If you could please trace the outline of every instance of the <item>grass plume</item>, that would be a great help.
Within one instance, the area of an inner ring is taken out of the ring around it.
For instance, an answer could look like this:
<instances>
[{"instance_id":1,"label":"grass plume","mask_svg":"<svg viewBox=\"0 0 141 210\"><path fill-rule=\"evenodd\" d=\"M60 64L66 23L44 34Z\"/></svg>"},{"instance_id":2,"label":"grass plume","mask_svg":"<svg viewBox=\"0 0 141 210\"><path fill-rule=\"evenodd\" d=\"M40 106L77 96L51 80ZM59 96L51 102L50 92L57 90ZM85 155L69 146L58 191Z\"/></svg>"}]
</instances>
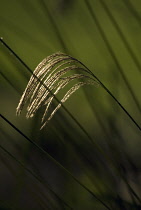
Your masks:
<instances>
[{"instance_id":1,"label":"grass plume","mask_svg":"<svg viewBox=\"0 0 141 210\"><path fill-rule=\"evenodd\" d=\"M41 129L45 126L47 122L51 119L64 102L66 102L72 94L82 86L85 85L96 85L96 87L99 83L96 79L92 78L90 72L85 68L82 65L79 61L66 54L59 52L51 55L46 58L41 62L39 64L35 69L19 102L16 112L17 115L21 115L20 114L25 104L27 103L28 99L30 99L29 106L28 104L26 117L28 118L33 117L36 112L41 106L46 105L46 108L44 114L42 118L42 122ZM54 110L50 113L49 117L47 117L48 112L54 98L59 92L63 89L72 81L76 80L76 79L80 81L71 86L71 87L66 93ZM73 71L77 72L79 73L74 73ZM72 72L72 74L68 73Z\"/></svg>"}]
</instances>

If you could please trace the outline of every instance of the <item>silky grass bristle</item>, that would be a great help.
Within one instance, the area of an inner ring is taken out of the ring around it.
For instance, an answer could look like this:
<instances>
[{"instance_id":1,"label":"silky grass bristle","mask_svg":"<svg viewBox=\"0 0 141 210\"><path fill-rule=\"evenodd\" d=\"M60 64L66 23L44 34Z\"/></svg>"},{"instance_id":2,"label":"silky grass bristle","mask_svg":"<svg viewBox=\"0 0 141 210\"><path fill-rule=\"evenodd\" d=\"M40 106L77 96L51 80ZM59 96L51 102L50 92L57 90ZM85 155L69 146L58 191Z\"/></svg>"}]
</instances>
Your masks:
<instances>
[{"instance_id":1,"label":"silky grass bristle","mask_svg":"<svg viewBox=\"0 0 141 210\"><path fill-rule=\"evenodd\" d=\"M49 56L42 61L35 69L20 100L20 101L16 110L16 115L20 115L23 108L26 103L30 99L29 106L28 104L26 117L28 118L33 117L36 112L41 106L46 105L46 108L42 118L42 122L41 129L45 126L48 121L53 117L56 112L67 99L77 90L84 85L94 85L99 86L99 82L95 79L91 77L90 71L84 67L82 63L76 59L66 54L58 52ZM78 78L79 82L75 84L69 89L53 111L50 114L47 118L47 114L52 103L54 98L56 100L56 95L63 89L72 81L76 80ZM81 73L75 73L79 71ZM69 75L66 76L67 72ZM73 73L70 75L71 71Z\"/></svg>"}]
</instances>

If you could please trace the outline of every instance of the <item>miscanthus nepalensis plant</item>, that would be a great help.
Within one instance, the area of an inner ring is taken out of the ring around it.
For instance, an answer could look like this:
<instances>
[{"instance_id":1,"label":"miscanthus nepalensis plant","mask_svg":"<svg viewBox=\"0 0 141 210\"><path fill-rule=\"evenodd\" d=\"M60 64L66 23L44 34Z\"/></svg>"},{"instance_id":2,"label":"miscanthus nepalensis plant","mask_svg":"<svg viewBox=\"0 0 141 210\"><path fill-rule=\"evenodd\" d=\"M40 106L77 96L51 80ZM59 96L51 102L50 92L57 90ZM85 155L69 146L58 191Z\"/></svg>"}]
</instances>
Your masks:
<instances>
[{"instance_id":1,"label":"miscanthus nepalensis plant","mask_svg":"<svg viewBox=\"0 0 141 210\"><path fill-rule=\"evenodd\" d=\"M44 105L46 106L42 119L41 130L45 126L48 121L53 117L56 112L67 99L77 90L81 87L85 85L94 85L98 86L99 84L98 80L92 76L92 74L90 70L84 66L81 62L74 58L66 54L58 52L49 56L42 61L35 69L30 79L17 107L16 114L19 115L27 101L30 100L29 104L27 108L27 112L26 117L28 118L33 117L36 112L40 107ZM80 80L74 84L72 84L70 88L59 102L55 96L70 83L76 80ZM51 104L55 98L58 102L58 104L49 115L48 114Z\"/></svg>"}]
</instances>

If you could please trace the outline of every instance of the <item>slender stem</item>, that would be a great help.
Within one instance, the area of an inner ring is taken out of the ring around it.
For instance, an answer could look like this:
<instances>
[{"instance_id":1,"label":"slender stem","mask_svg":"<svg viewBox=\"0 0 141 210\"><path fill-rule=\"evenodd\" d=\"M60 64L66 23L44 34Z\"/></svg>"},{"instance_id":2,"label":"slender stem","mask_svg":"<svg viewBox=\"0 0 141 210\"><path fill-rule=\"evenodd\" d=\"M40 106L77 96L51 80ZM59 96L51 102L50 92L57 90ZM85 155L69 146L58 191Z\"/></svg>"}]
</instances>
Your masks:
<instances>
[{"instance_id":1,"label":"slender stem","mask_svg":"<svg viewBox=\"0 0 141 210\"><path fill-rule=\"evenodd\" d=\"M70 55L70 57L75 60L76 60L88 70L89 72L101 85L116 102L128 116L134 123L139 129L141 132L141 128L140 127L133 118L121 104L102 82L87 68L89 67L87 67L82 63L76 59L71 57ZM74 116L70 114L68 110L63 106L62 106L67 112L69 115L83 131L89 139L91 142L92 143L96 146L97 146L98 150L103 153L103 152L99 146L95 143L94 144L93 140L81 125L74 117ZM48 87L46 87L42 81L40 81L40 79L35 75L33 73L30 69L19 57L5 42L1 39L0 40L15 56L32 74L48 89ZM57 161L53 159L53 161L56 161L57 166L59 164L61 168L62 167L65 171L66 170L66 172L70 174L74 180L75 180L90 193L98 200L100 201L99 198L95 197L95 195L84 185L80 182L68 171L63 166L57 162ZM33 142L34 145L38 147L38 148L42 150L42 152L47 153L35 143ZM56 100L60 103L58 99L55 97ZM13 127L18 131L15 126ZM105 158L109 160L109 158L107 157ZM5 120L9 123L6 119L5 117ZM53 95L52 92L51 94ZM11 125L13 128L12 124ZM31 140L30 141L31 143Z\"/></svg>"},{"instance_id":2,"label":"slender stem","mask_svg":"<svg viewBox=\"0 0 141 210\"><path fill-rule=\"evenodd\" d=\"M23 168L29 173L42 184L44 185L42 186L44 186L48 189L62 202L68 207L71 209L73 208L68 205L70 204L68 204L61 198L60 197L60 196L55 193L50 187L48 183L45 182L45 179L43 183L42 179L38 176L31 170L25 166L23 162L22 162L16 158L6 149L2 146L0 144L0 148L11 157L17 162L18 162L21 167Z\"/></svg>"},{"instance_id":3,"label":"slender stem","mask_svg":"<svg viewBox=\"0 0 141 210\"><path fill-rule=\"evenodd\" d=\"M116 57L114 52L109 44L109 43L96 17L88 0L85 0L86 5L97 26L106 45L115 63L120 71L122 77L125 83L130 91L130 92L132 96L135 100L136 106L137 106L139 110L141 110L137 100L135 97L131 87L127 80L119 63ZM89 72L91 72L91 75L98 80L101 85L116 102L128 116L132 121L138 128L141 132L141 128L138 124L125 108L123 106L110 91L89 69ZM84 64L80 62L86 69L88 69Z\"/></svg>"},{"instance_id":4,"label":"slender stem","mask_svg":"<svg viewBox=\"0 0 141 210\"><path fill-rule=\"evenodd\" d=\"M98 78L93 72L91 72L89 68L82 63L83 62L77 61L86 68L90 73L100 84L104 89L114 100L126 114L137 127L141 132L141 127L139 125L135 120L124 107L119 101L111 92Z\"/></svg>"},{"instance_id":5,"label":"slender stem","mask_svg":"<svg viewBox=\"0 0 141 210\"><path fill-rule=\"evenodd\" d=\"M74 180L88 192L97 200L104 206L109 210L111 210L110 207L106 206L108 205L106 204L99 198L86 186L81 182L69 171L62 165L57 161L43 149L36 143L33 141L28 137L20 130L12 123L5 117L1 114L0 113L0 117L5 121L21 135L32 144L36 147L48 158L53 162L60 168L64 171Z\"/></svg>"}]
</instances>

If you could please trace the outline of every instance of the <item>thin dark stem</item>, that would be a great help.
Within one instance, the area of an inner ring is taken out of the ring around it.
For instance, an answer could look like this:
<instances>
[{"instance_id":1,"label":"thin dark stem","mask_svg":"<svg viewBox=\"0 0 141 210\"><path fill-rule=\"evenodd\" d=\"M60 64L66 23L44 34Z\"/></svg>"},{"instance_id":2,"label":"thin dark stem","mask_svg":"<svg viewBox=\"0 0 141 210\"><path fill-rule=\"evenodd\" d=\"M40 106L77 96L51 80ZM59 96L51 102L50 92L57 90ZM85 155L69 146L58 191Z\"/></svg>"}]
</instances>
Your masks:
<instances>
[{"instance_id":1,"label":"thin dark stem","mask_svg":"<svg viewBox=\"0 0 141 210\"><path fill-rule=\"evenodd\" d=\"M45 181L44 179L44 183L41 178L34 173L33 171L26 167L25 167L24 163L19 160L12 155L9 151L2 146L0 144L0 148L17 162L18 162L19 165L25 170L29 173L37 180L53 193L57 198L58 199L62 202L68 207L71 209L73 208L71 207L61 198L60 199L60 195L59 197L50 187L49 184L45 182Z\"/></svg>"},{"instance_id":2,"label":"thin dark stem","mask_svg":"<svg viewBox=\"0 0 141 210\"><path fill-rule=\"evenodd\" d=\"M110 207L106 206L108 205L106 204L99 198L86 186L82 183L69 171L57 161L43 149L36 143L29 138L20 130L12 123L5 117L1 114L0 113L0 117L6 122L13 128L28 141L37 148L48 158L54 163L61 169L64 171L74 180L82 187L88 192L97 200L104 206L109 210L111 210Z\"/></svg>"},{"instance_id":3,"label":"thin dark stem","mask_svg":"<svg viewBox=\"0 0 141 210\"><path fill-rule=\"evenodd\" d=\"M89 70L90 74L97 80L104 89L114 100L126 114L137 127L141 132L141 127L139 125L129 113L123 106L116 98L110 91L97 77L97 76L94 75L93 72L90 71L90 69L87 69L89 68L82 63L83 62L77 61L82 65L88 70Z\"/></svg>"},{"instance_id":4,"label":"thin dark stem","mask_svg":"<svg viewBox=\"0 0 141 210\"><path fill-rule=\"evenodd\" d=\"M97 148L100 153L109 161L110 161L106 154L105 153L98 144L94 141L93 140L91 136L89 134L85 129L76 119L67 109L63 104L63 103L58 100L56 96L56 95L53 94L50 90L43 82L43 81L40 80L32 71L19 56L6 44L2 38L0 38L0 40L8 50L12 53L13 53L13 54L26 68L40 83L53 95L56 101L62 105L62 107L70 117L71 118L73 119L76 124L84 133L87 137L89 141L93 146ZM83 64L76 59L75 59L70 56L70 57L84 66ZM86 66L85 68L89 71L87 72L91 73L91 72Z\"/></svg>"},{"instance_id":5,"label":"thin dark stem","mask_svg":"<svg viewBox=\"0 0 141 210\"><path fill-rule=\"evenodd\" d=\"M118 104L122 107L122 106L117 100L111 93L103 84L88 68L82 63L76 59L72 58L72 59L76 60L88 70L91 75L95 78L96 78L96 79L107 92L115 99ZM93 195L93 192L92 192L84 185L80 182L74 177L72 176L74 175L71 175L76 181L90 193L95 197L95 195ZM12 51L11 48L10 49L8 45L8 49L14 53L14 54L17 58L18 60L18 57L20 61L21 60L24 66L29 68L26 69L28 69L32 72L28 66ZM94 145L97 146L100 152L101 151L103 155L103 152L100 147L96 144ZM69 173L71 173L66 170L68 169L65 169L62 165L60 166L64 168L64 170L65 170ZM80 124L78 124L81 129L83 130L83 126L82 128ZM38 79L40 78L37 78L36 74L35 77L41 82L43 82ZM74 117L70 115L72 118L73 120L74 118ZM107 157L105 158L109 160L109 157ZM1 39L2 43L6 43L5 44L7 43L3 42L3 39L2 41ZM127 113L127 112L125 109L124 111ZM36 147L40 148L39 146ZM100 198L97 198L97 195L96 198L98 199ZM36 145L36 143L33 144ZM92 142L94 143L93 140ZM46 153L44 150L43 151ZM56 162L59 164L57 161ZM84 131L85 133L85 130ZM111 163L111 160L110 161Z\"/></svg>"},{"instance_id":6,"label":"thin dark stem","mask_svg":"<svg viewBox=\"0 0 141 210\"><path fill-rule=\"evenodd\" d=\"M87 66L86 66L81 62L74 58L70 56L73 59L77 61L86 68L89 72L101 85L106 91L116 102L128 116L132 121L138 128L141 132L141 128L131 115L129 113L115 97L103 83L91 72ZM27 69L30 73L34 75L34 76L40 83L41 82L42 86L43 84L44 86L54 97L57 101L59 103L61 103L57 98L48 88L42 81L40 81L40 80L36 75L35 76L31 70L19 56L4 42L2 38L0 38L0 40L9 51L13 53L13 54ZM83 127L75 118L67 109L62 103L62 106L64 109L68 114L75 122L78 126L85 134L88 138L93 145L94 143L94 142L90 135L87 132ZM97 146L100 151L101 151L101 150L97 144L95 142L95 146Z\"/></svg>"}]
</instances>

